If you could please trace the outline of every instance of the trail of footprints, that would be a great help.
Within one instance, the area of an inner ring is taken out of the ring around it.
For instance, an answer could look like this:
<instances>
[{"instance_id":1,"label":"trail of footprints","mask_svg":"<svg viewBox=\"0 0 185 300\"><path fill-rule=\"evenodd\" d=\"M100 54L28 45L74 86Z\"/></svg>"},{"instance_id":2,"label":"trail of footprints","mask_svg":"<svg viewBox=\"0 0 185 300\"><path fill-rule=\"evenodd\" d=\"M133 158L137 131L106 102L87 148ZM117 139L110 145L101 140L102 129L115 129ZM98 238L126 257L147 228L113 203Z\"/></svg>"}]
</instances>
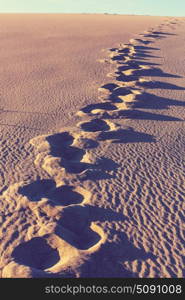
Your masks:
<instances>
[{"instance_id":1,"label":"trail of footprints","mask_svg":"<svg viewBox=\"0 0 185 300\"><path fill-rule=\"evenodd\" d=\"M86 257L100 248L102 244L106 242L106 236L101 227L91 220L89 206L91 202L91 193L84 188L81 183L83 176L87 175L89 171L93 172L97 170L101 171L102 164L93 160L90 153L93 148L97 147L100 142L108 139L111 143L117 136L118 142L120 134L125 130L109 120L129 115L138 99L137 97L143 93L147 80L143 77L148 75L154 68L141 61L143 56L149 56L150 44L157 38L163 38L167 35L160 30L157 31L153 29L143 33L141 38L133 39L127 44L120 44L118 48L109 49L109 58L101 61L102 62L115 64L116 68L115 72L107 75L112 82L99 87L99 98L101 102L85 106L76 114L82 119L75 128L67 128L55 134L35 137L29 142L34 146L36 155L35 165L45 170L51 179L39 179L34 182L21 182L9 187L1 196L1 211L5 211L0 218L3 240L1 241L2 251L0 267L2 271L2 277L47 277L59 274L83 262ZM18 243L16 236L21 237ZM175 24L171 20L169 24Z\"/></svg>"}]
</instances>

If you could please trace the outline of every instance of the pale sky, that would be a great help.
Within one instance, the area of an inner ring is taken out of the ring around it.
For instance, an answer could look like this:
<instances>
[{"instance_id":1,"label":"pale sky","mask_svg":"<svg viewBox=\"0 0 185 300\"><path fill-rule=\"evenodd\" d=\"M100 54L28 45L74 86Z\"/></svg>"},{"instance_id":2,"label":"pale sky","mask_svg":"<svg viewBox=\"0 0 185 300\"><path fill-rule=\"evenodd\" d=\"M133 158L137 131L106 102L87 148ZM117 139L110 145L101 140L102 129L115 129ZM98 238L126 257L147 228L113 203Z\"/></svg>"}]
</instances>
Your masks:
<instances>
[{"instance_id":1,"label":"pale sky","mask_svg":"<svg viewBox=\"0 0 185 300\"><path fill-rule=\"evenodd\" d=\"M185 16L185 0L0 0L0 13L7 12L20 12L51 13L107 13L130 14L155 15L168 16Z\"/></svg>"}]
</instances>

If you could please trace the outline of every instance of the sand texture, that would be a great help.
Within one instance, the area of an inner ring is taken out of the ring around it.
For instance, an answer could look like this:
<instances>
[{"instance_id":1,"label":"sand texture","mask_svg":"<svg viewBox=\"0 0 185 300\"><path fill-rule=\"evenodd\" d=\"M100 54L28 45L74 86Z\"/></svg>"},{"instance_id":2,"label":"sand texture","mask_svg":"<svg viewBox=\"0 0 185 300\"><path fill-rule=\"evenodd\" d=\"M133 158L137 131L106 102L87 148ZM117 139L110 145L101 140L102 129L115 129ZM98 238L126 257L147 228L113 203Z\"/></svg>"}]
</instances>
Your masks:
<instances>
[{"instance_id":1,"label":"sand texture","mask_svg":"<svg viewBox=\"0 0 185 300\"><path fill-rule=\"evenodd\" d=\"M185 276L185 227L184 223L185 195L185 168L184 164L185 150L185 129L184 125L185 87L184 51L185 43L185 18L106 15L58 15L2 15L0 20L1 58L0 70L1 114L0 129L1 135L0 184L1 188L0 201L0 277L7 278L27 277L129 277L168 278Z\"/></svg>"}]
</instances>

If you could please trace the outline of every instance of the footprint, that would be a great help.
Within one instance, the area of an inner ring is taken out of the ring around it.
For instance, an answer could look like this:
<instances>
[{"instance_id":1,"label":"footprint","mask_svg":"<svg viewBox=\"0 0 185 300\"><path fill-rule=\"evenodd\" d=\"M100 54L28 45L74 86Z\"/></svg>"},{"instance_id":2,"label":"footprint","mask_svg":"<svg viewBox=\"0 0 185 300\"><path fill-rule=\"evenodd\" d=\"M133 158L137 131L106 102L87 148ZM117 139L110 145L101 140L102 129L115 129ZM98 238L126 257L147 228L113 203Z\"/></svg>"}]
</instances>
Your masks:
<instances>
[{"instance_id":1,"label":"footprint","mask_svg":"<svg viewBox=\"0 0 185 300\"><path fill-rule=\"evenodd\" d=\"M138 101L137 98L137 94L135 93L131 94L129 94L125 96L119 96L119 97L125 104L129 103L133 103ZM137 93L140 94L142 93Z\"/></svg>"},{"instance_id":2,"label":"footprint","mask_svg":"<svg viewBox=\"0 0 185 300\"><path fill-rule=\"evenodd\" d=\"M53 147L63 145L67 146L72 144L74 140L74 138L70 133L66 131L67 132L63 132L52 135L49 135L46 139Z\"/></svg>"},{"instance_id":3,"label":"footprint","mask_svg":"<svg viewBox=\"0 0 185 300\"><path fill-rule=\"evenodd\" d=\"M117 109L121 107L123 103L124 102L134 101L135 97L135 95L140 94L141 94L141 88L137 87L136 89L136 83L135 85L132 81L131 83L133 83L132 85L127 82L122 85L124 86L117 86L108 96L107 94L106 101L109 101L114 104L114 105ZM105 101L104 97L100 100ZM111 112L116 112L116 110L114 110Z\"/></svg>"},{"instance_id":4,"label":"footprint","mask_svg":"<svg viewBox=\"0 0 185 300\"><path fill-rule=\"evenodd\" d=\"M65 176L64 171L72 174L72 173L76 174L80 173L89 168L95 168L90 162L89 158L89 154L84 150L80 148L75 146L75 143L80 135L79 130L75 129L77 130L72 133L68 132L64 132L47 136L41 137L37 139L31 140L31 142L36 148L38 152L35 162L36 166L39 166L46 171L49 175L54 177L59 176Z\"/></svg>"},{"instance_id":5,"label":"footprint","mask_svg":"<svg viewBox=\"0 0 185 300\"><path fill-rule=\"evenodd\" d=\"M61 219L57 228L55 232L59 237L63 239L74 247L80 250L92 251L99 247L103 243L106 241L106 237L102 229L97 225L93 222L90 221L90 212L88 207L77 206L69 208L63 210Z\"/></svg>"},{"instance_id":6,"label":"footprint","mask_svg":"<svg viewBox=\"0 0 185 300\"><path fill-rule=\"evenodd\" d=\"M87 132L93 132L104 131L113 130L115 128L115 124L112 123L106 120L96 119L94 119L88 122L81 122L77 124L81 129Z\"/></svg>"},{"instance_id":7,"label":"footprint","mask_svg":"<svg viewBox=\"0 0 185 300\"><path fill-rule=\"evenodd\" d=\"M149 70L153 68L146 66L138 65L138 66L134 68L130 67L125 68L125 69L122 67L119 68L118 71L119 72L127 76L129 76L135 74L138 76L140 75L140 71L145 70Z\"/></svg>"},{"instance_id":8,"label":"footprint","mask_svg":"<svg viewBox=\"0 0 185 300\"><path fill-rule=\"evenodd\" d=\"M82 116L90 114L96 114L106 111L112 111L116 109L116 106L115 106L109 102L103 102L105 103L101 103L93 104L89 105L83 108L78 112L77 113L78 116Z\"/></svg>"},{"instance_id":9,"label":"footprint","mask_svg":"<svg viewBox=\"0 0 185 300\"><path fill-rule=\"evenodd\" d=\"M45 197L46 194L50 189L55 188L55 183L53 180L45 179L43 180L38 180L34 182L27 185L22 185L24 186L19 187L18 192L24 196L25 196L31 201L36 202L40 200Z\"/></svg>"},{"instance_id":10,"label":"footprint","mask_svg":"<svg viewBox=\"0 0 185 300\"><path fill-rule=\"evenodd\" d=\"M51 267L56 264L60 260L60 256L58 250L50 245L46 239L40 237L36 237L27 242L25 242L19 245L13 250L12 254L12 258L18 263L29 267L38 269L43 270Z\"/></svg>"},{"instance_id":11,"label":"footprint","mask_svg":"<svg viewBox=\"0 0 185 300\"><path fill-rule=\"evenodd\" d=\"M62 160L71 161L71 162L76 161L81 161L86 153L86 151L76 147L72 146L67 146L69 147L61 147L58 153L54 153L53 150L50 152L52 156L61 157Z\"/></svg>"},{"instance_id":12,"label":"footprint","mask_svg":"<svg viewBox=\"0 0 185 300\"><path fill-rule=\"evenodd\" d=\"M75 187L73 186L63 185L54 190L51 190L47 195L48 198L52 201L53 201L59 205L66 206L68 206L72 204L84 204L89 202L91 197L91 193L85 189L79 186ZM63 200L64 198L65 200L65 201Z\"/></svg>"},{"instance_id":13,"label":"footprint","mask_svg":"<svg viewBox=\"0 0 185 300\"><path fill-rule=\"evenodd\" d=\"M111 99L113 99L119 96L125 96L129 95L133 93L132 91L133 90L126 87L119 87L115 89L114 89L111 95L110 96Z\"/></svg>"},{"instance_id":14,"label":"footprint","mask_svg":"<svg viewBox=\"0 0 185 300\"><path fill-rule=\"evenodd\" d=\"M109 57L110 57L112 61L117 61L124 60L125 56L121 54L116 53L118 52L114 52L112 53L111 53Z\"/></svg>"},{"instance_id":15,"label":"footprint","mask_svg":"<svg viewBox=\"0 0 185 300\"><path fill-rule=\"evenodd\" d=\"M45 158L42 166L45 171L51 176L55 177L56 178L63 176L68 176L74 174L79 174L89 169L90 170L96 169L96 165L91 163L90 162L88 154L83 159L83 161L77 161L63 160L59 158L55 158L50 156L46 156Z\"/></svg>"},{"instance_id":16,"label":"footprint","mask_svg":"<svg viewBox=\"0 0 185 300\"><path fill-rule=\"evenodd\" d=\"M112 92L114 89L118 87L118 85L114 83L110 83L106 84L102 86L98 89L98 91L106 93L108 92Z\"/></svg>"},{"instance_id":17,"label":"footprint","mask_svg":"<svg viewBox=\"0 0 185 300\"><path fill-rule=\"evenodd\" d=\"M126 66L124 66L118 67L117 71L118 69L118 72L127 72L127 70L129 74L129 71L134 72L132 71L139 70L141 67L139 65L135 65L135 67L131 62Z\"/></svg>"},{"instance_id":18,"label":"footprint","mask_svg":"<svg viewBox=\"0 0 185 300\"><path fill-rule=\"evenodd\" d=\"M123 72L121 73L118 72L117 77L116 75L116 80L120 82L123 82L127 84L130 82L130 83L134 83L132 82L136 83L137 80L139 80L139 76L133 75L125 75Z\"/></svg>"},{"instance_id":19,"label":"footprint","mask_svg":"<svg viewBox=\"0 0 185 300\"><path fill-rule=\"evenodd\" d=\"M146 45L153 43L153 41L140 39L131 39L130 42L131 43L135 44L140 43Z\"/></svg>"},{"instance_id":20,"label":"footprint","mask_svg":"<svg viewBox=\"0 0 185 300\"><path fill-rule=\"evenodd\" d=\"M2 273L4 278L20 278L49 277L56 277L57 275L61 276L61 272L65 272L65 276L68 272L68 269L71 267L75 268L80 262L82 263L83 259L81 256L80 252L77 248L73 247L58 236L58 235L51 233L52 234L47 234L38 237L34 237L28 241L24 242L20 244L13 250L12 255L12 261L4 268Z\"/></svg>"},{"instance_id":21,"label":"footprint","mask_svg":"<svg viewBox=\"0 0 185 300\"><path fill-rule=\"evenodd\" d=\"M136 47L130 44L126 44L122 46L118 51L118 53L126 53L132 55L136 53L135 48Z\"/></svg>"},{"instance_id":22,"label":"footprint","mask_svg":"<svg viewBox=\"0 0 185 300\"><path fill-rule=\"evenodd\" d=\"M60 147L63 146L63 147L71 145L73 143L74 139L73 135L69 132L65 131L64 132L58 133L52 135L48 135L38 136L34 138L29 141L32 146L34 146L35 150L39 153L40 152L49 152L50 148L52 148L53 153L56 152L56 157Z\"/></svg>"},{"instance_id":23,"label":"footprint","mask_svg":"<svg viewBox=\"0 0 185 300\"><path fill-rule=\"evenodd\" d=\"M131 60L131 59L134 55L135 53L135 49L133 45L129 45L125 44L126 45L120 45L120 48L115 48L114 51L111 49L109 57L110 57L112 61L118 61L118 62L122 61L126 62L130 60Z\"/></svg>"},{"instance_id":24,"label":"footprint","mask_svg":"<svg viewBox=\"0 0 185 300\"><path fill-rule=\"evenodd\" d=\"M57 206L66 206L83 203L83 204L89 202L91 196L90 192L89 192L83 188L78 186L77 187L68 185L64 185L56 186L56 185L55 181L51 180L39 180L37 181L32 183L24 186L21 186L18 191L21 194L27 197L30 201L35 202L39 201L43 199L48 199L50 205L52 206L56 205Z\"/></svg>"}]
</instances>

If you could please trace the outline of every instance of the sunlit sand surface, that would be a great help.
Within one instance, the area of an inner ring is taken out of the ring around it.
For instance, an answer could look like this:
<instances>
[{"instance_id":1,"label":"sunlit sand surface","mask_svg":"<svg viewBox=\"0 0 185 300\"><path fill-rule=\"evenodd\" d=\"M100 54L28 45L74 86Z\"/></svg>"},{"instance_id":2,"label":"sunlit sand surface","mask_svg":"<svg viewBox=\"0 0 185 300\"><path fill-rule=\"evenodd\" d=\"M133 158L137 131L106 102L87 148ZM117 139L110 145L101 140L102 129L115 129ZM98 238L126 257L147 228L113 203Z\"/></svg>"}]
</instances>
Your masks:
<instances>
[{"instance_id":1,"label":"sunlit sand surface","mask_svg":"<svg viewBox=\"0 0 185 300\"><path fill-rule=\"evenodd\" d=\"M4 278L27 277L149 277L153 278L172 277L184 277L184 200L185 188L184 163L185 151L184 138L185 134L184 121L185 93L184 46L185 18L108 15L37 15L1 15L0 38L1 42L0 55L1 118L0 125L1 136L0 183L1 187L0 202L0 276Z\"/></svg>"}]
</instances>

